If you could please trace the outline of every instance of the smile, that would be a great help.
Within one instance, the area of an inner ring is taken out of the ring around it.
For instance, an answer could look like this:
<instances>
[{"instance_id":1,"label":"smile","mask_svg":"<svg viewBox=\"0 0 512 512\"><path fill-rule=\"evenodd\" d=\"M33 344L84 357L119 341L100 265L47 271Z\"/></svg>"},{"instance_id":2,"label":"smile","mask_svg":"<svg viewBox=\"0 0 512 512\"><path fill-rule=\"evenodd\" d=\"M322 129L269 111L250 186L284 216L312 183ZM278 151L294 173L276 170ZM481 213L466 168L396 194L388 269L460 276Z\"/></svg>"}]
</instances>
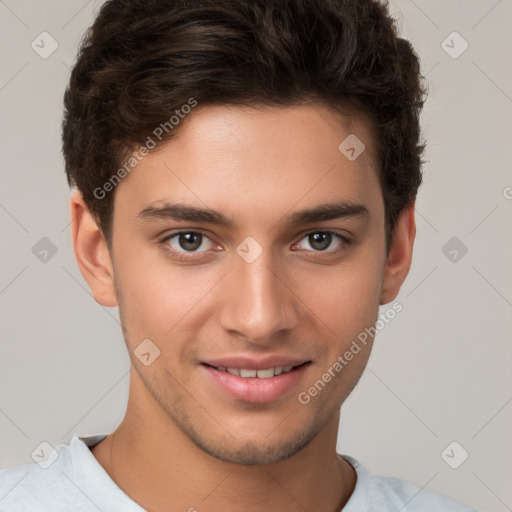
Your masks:
<instances>
[{"instance_id":1,"label":"smile","mask_svg":"<svg viewBox=\"0 0 512 512\"><path fill-rule=\"evenodd\" d=\"M297 368L302 365L293 366L289 365L290 366L282 366L265 369L251 369L228 367L219 367L211 366L217 370L229 373L233 375L239 376L243 378L257 378L264 379L271 378L275 376L290 372L295 368Z\"/></svg>"},{"instance_id":2,"label":"smile","mask_svg":"<svg viewBox=\"0 0 512 512\"><path fill-rule=\"evenodd\" d=\"M288 365L259 369L253 369L219 366L219 367L204 363L200 365L204 370L206 377L213 387L223 395L239 401L258 403L271 402L289 395L295 390L299 388L305 377L305 373L311 364L311 360L295 366Z\"/></svg>"}]
</instances>

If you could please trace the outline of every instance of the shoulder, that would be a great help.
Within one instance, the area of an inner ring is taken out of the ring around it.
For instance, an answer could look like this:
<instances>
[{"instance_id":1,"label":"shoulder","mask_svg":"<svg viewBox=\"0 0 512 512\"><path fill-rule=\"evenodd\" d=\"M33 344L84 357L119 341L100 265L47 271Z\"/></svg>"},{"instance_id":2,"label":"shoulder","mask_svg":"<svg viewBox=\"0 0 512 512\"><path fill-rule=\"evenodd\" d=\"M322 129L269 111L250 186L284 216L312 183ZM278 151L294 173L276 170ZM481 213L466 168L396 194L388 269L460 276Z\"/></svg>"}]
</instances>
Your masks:
<instances>
[{"instance_id":1,"label":"shoulder","mask_svg":"<svg viewBox=\"0 0 512 512\"><path fill-rule=\"evenodd\" d=\"M68 512L78 510L82 512L98 512L98 510L121 510L125 512L144 512L143 508L129 498L114 482L95 458L90 449L106 437L106 433L89 436L80 436L74 434L69 444L61 444L54 448L49 445L41 450L41 460L36 463L13 466L0 471L0 512Z\"/></svg>"},{"instance_id":2,"label":"shoulder","mask_svg":"<svg viewBox=\"0 0 512 512\"><path fill-rule=\"evenodd\" d=\"M34 462L33 464L24 464L10 467L0 471L0 510L8 512L15 510L21 512L27 510L38 510L45 511L44 505L56 501L57 497L62 494L66 484L66 479L68 485L72 486L72 480L66 477L62 464L46 469L44 469Z\"/></svg>"},{"instance_id":3,"label":"shoulder","mask_svg":"<svg viewBox=\"0 0 512 512\"><path fill-rule=\"evenodd\" d=\"M367 472L357 460L344 454L343 458L353 466L357 473L358 479L354 491L343 512L352 512L363 510L395 511L400 510L404 512L430 512L434 510L438 512L476 512L473 508L439 494L419 488L415 485L400 478L378 475Z\"/></svg>"},{"instance_id":4,"label":"shoulder","mask_svg":"<svg viewBox=\"0 0 512 512\"><path fill-rule=\"evenodd\" d=\"M76 484L75 468L72 459L69 444L62 444L54 449L49 446L50 452L41 463L22 464L9 467L0 471L0 511L5 512L51 512L72 510L75 505L83 503L84 494Z\"/></svg>"}]
</instances>

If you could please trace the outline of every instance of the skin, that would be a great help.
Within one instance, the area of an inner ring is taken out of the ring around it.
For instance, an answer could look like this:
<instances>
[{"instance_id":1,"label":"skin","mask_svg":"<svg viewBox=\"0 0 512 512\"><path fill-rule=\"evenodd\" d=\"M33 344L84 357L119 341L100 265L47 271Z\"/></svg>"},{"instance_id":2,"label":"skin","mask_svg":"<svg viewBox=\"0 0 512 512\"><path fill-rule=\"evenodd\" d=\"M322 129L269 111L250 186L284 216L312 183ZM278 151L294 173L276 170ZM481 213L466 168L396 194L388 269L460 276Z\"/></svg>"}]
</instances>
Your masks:
<instances>
[{"instance_id":1,"label":"skin","mask_svg":"<svg viewBox=\"0 0 512 512\"><path fill-rule=\"evenodd\" d=\"M353 492L357 477L353 468L336 453L340 407L359 380L371 352L370 342L305 406L296 399L327 371L365 328L376 324L380 305L394 301L409 270L415 233L414 202L400 214L388 254L385 245L384 206L372 149L374 145L370 121L361 115L343 116L326 106L306 104L289 107L252 108L236 106L197 107L182 123L178 135L144 158L116 188L111 252L78 191L71 198L72 235L76 260L96 302L108 307L118 307L131 362L129 399L126 414L118 428L91 451L103 468L129 497L150 511L262 511L271 510L339 512ZM311 362L298 386L275 401L256 404L231 398L209 382L200 361L238 354L302 356ZM179 202L219 211L235 220L233 229L202 222L136 219L141 210L157 201ZM298 225L284 224L284 215L337 200L363 203L369 214ZM179 229L205 234L204 243L193 253L179 245L179 237L161 242ZM352 132L366 144L366 150L354 161L349 161L337 147ZM148 337L160 349L160 355L147 367L133 354L137 346ZM248 235L254 238L264 250L256 260L248 264L235 250ZM307 235L332 230L351 239L349 245L334 235L325 251ZM164 249L166 245L185 255L181 261Z\"/></svg>"}]
</instances>

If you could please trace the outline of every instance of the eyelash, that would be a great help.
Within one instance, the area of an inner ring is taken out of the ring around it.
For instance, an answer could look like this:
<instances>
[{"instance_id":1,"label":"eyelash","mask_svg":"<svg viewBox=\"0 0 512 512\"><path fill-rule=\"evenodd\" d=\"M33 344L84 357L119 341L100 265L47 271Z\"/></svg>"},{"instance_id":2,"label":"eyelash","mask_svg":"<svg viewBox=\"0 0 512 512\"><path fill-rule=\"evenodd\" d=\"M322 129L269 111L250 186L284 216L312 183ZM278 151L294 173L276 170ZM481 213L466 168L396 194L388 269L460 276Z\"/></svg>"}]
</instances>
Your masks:
<instances>
[{"instance_id":1,"label":"eyelash","mask_svg":"<svg viewBox=\"0 0 512 512\"><path fill-rule=\"evenodd\" d=\"M205 238L213 242L207 235L200 231L182 230L165 236L160 242L164 250L178 260L189 261L195 261L195 260L203 257L203 255L209 251L189 252L177 251L171 248L168 242L172 239L184 234L200 234ZM320 233L333 235L341 240L341 249L321 251L309 251L317 254L320 256L325 255L334 256L338 255L341 250L343 250L343 246L350 245L352 241L338 232L326 229L328 230L313 230L308 232L303 235L299 242L293 245L295 246L310 235Z\"/></svg>"}]
</instances>

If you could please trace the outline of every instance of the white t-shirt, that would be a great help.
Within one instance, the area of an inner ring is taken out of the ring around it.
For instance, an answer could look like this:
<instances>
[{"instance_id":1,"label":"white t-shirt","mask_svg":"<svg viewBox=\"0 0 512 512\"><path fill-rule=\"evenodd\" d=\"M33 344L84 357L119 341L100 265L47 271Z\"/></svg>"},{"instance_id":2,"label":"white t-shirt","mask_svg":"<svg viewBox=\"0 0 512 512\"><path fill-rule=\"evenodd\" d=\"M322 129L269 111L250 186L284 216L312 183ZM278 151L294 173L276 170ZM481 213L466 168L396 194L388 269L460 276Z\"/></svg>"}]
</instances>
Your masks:
<instances>
[{"instance_id":1,"label":"white t-shirt","mask_svg":"<svg viewBox=\"0 0 512 512\"><path fill-rule=\"evenodd\" d=\"M42 462L13 466L0 471L0 512L144 512L144 509L126 495L115 483L91 453L90 449L105 438L107 434L100 434L92 436L79 436L75 432L69 444L61 444ZM353 458L346 455L341 456L354 467L357 473L357 482L353 493L342 512L441 512L445 511L458 512L477 512L471 508L437 494L421 489L401 479L370 474ZM47 468L42 467L51 463Z\"/></svg>"}]
</instances>

